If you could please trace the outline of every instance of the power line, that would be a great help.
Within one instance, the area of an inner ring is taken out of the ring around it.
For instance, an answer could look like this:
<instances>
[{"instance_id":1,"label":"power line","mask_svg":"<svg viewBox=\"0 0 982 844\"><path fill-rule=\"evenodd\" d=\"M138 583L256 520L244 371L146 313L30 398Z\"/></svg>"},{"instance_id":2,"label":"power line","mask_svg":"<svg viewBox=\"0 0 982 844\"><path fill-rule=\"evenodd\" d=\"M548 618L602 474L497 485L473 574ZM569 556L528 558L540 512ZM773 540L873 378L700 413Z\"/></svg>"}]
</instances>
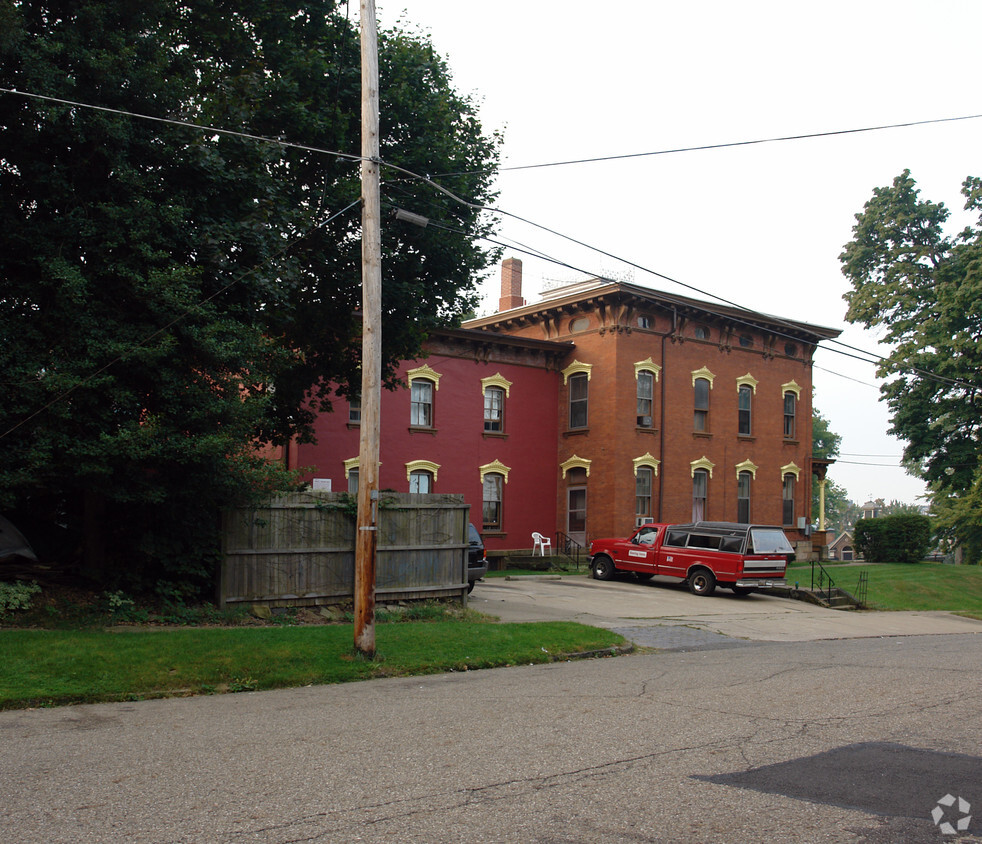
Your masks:
<instances>
[{"instance_id":1,"label":"power line","mask_svg":"<svg viewBox=\"0 0 982 844\"><path fill-rule=\"evenodd\" d=\"M752 317L763 318L772 323L776 322L794 330L801 330L788 321L776 316L764 314L629 260L505 210L468 201L433 180L431 176L419 174L388 161L378 160L378 164L429 185L459 203L474 210L498 214L509 217L654 276L740 310ZM359 162L363 160L361 156L240 132L101 106L4 88L0 88L0 92L81 108L85 108L225 135L321 154L331 155ZM717 146L736 146L817 136L842 134L960 120L974 119L982 115L912 122L887 126L778 138L761 141L750 141L690 148L693 150L713 148ZM851 353L829 348L828 350L868 363L889 363L886 358L830 338L829 343L849 349ZM972 384L908 366L907 370L937 382L972 390ZM559 265L574 269L570 264L553 260ZM778 336L799 340L801 338L778 333ZM805 341L818 348L818 342Z\"/></svg>"},{"instance_id":2,"label":"power line","mask_svg":"<svg viewBox=\"0 0 982 844\"><path fill-rule=\"evenodd\" d=\"M700 145L659 150L575 159L499 168L499 172L525 170L614 161L646 157L756 145L856 134L942 123L971 120L982 118L982 114L932 119L841 130L836 130L749 140ZM437 177L468 175L491 171L478 170L436 174Z\"/></svg>"}]
</instances>

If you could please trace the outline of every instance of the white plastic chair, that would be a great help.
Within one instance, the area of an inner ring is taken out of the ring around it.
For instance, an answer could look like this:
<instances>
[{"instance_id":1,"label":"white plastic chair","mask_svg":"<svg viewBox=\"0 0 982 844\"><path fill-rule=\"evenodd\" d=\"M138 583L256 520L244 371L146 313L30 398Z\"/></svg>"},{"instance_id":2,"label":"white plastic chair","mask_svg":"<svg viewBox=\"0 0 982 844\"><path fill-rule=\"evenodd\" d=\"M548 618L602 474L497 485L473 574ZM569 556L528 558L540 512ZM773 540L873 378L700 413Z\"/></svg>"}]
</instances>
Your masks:
<instances>
[{"instance_id":1,"label":"white plastic chair","mask_svg":"<svg viewBox=\"0 0 982 844\"><path fill-rule=\"evenodd\" d=\"M533 557L537 549L541 556L545 556L545 549L549 547L549 552L551 557L551 538L546 537L542 534L537 532L532 532L533 544Z\"/></svg>"}]
</instances>

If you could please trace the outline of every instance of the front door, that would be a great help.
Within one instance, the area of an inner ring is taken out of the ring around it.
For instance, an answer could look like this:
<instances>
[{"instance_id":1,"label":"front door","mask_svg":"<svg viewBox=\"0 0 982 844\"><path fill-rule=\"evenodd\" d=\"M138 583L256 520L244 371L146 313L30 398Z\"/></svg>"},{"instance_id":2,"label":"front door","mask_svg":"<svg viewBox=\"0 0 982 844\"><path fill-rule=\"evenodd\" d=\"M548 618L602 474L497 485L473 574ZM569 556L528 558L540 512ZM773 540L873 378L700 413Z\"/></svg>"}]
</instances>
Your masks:
<instances>
[{"instance_id":1,"label":"front door","mask_svg":"<svg viewBox=\"0 0 982 844\"><path fill-rule=\"evenodd\" d=\"M582 546L586 547L586 520L587 492L586 487L568 487L567 492L567 527L566 531L570 539Z\"/></svg>"}]
</instances>

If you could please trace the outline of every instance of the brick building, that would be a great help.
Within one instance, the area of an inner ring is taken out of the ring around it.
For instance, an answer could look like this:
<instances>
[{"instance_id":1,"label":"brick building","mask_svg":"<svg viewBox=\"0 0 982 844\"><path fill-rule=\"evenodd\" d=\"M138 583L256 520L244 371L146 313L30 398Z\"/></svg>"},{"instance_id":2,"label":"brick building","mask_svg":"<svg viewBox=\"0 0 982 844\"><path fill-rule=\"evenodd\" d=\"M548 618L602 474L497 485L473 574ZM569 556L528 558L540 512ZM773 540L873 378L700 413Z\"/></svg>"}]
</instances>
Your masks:
<instances>
[{"instance_id":1,"label":"brick building","mask_svg":"<svg viewBox=\"0 0 982 844\"><path fill-rule=\"evenodd\" d=\"M511 258L503 263L500 311L429 339L426 360L406 362L400 371L407 388L382 395L380 487L406 491L463 492L489 550L531 548L531 532L563 533L585 546L592 537L625 534L643 520L681 522L702 519L782 524L794 540L811 520L811 360L817 343L839 336L836 330L677 296L622 282L593 280L560 288L527 305L522 295L521 261ZM330 479L333 489L352 489L358 451L357 411L340 400L337 413L323 415L317 425L318 445L291 446L291 465L316 467L308 477Z\"/></svg>"}]
</instances>

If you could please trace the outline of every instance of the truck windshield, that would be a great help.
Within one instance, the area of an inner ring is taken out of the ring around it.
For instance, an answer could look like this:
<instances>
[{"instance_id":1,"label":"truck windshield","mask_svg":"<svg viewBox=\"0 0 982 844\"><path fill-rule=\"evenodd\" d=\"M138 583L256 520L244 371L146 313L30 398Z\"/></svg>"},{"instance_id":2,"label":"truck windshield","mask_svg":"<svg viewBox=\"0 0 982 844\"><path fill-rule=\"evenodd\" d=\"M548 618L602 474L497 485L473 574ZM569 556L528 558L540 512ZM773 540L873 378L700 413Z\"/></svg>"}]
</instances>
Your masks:
<instances>
[{"instance_id":1,"label":"truck windshield","mask_svg":"<svg viewBox=\"0 0 982 844\"><path fill-rule=\"evenodd\" d=\"M791 554L793 550L783 531L778 529L769 529L751 528L751 542L748 548L748 553L755 553L759 554L768 553Z\"/></svg>"}]
</instances>

